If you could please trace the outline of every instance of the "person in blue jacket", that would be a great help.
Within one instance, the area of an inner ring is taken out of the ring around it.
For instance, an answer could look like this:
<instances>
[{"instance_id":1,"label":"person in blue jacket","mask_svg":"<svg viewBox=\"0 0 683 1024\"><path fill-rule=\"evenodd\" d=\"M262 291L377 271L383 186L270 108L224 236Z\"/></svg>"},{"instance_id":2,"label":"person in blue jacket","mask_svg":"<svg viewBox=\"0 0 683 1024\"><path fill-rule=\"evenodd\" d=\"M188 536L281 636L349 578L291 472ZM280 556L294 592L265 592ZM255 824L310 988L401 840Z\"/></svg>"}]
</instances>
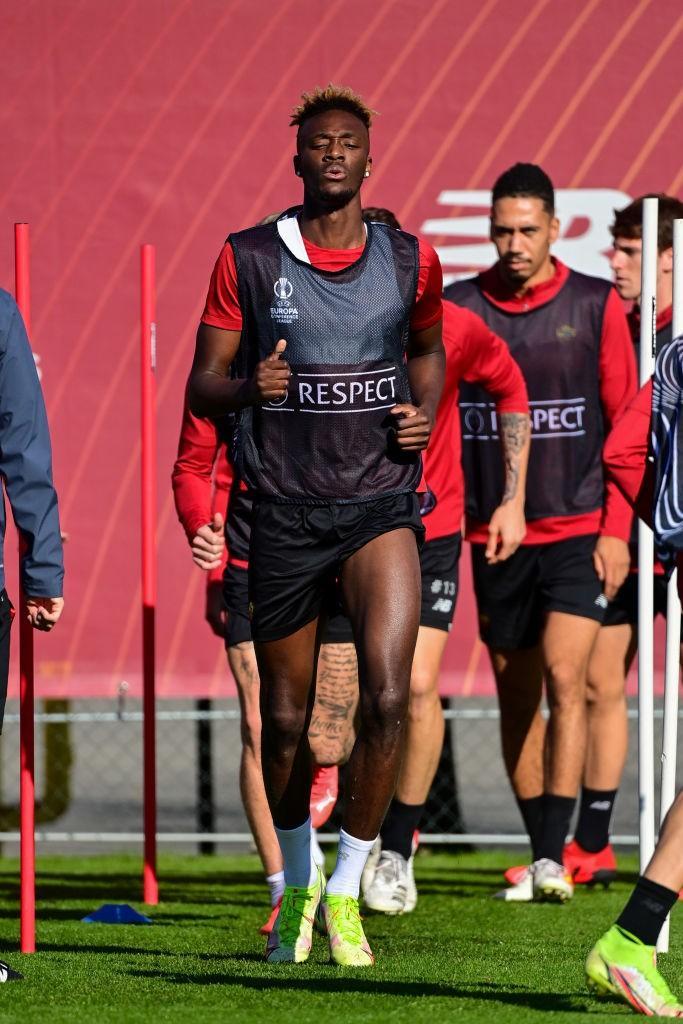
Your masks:
<instances>
[{"instance_id":1,"label":"person in blue jacket","mask_svg":"<svg viewBox=\"0 0 683 1024\"><path fill-rule=\"evenodd\" d=\"M15 523L23 541L21 560L21 584L24 593L28 618L34 628L48 633L57 622L63 610L63 557L56 492L53 484L51 450L47 418L36 367L21 314L11 295L0 288L0 474ZM10 632L14 609L5 589L4 559L0 556L0 732L2 727L8 685ZM7 964L0 960L0 983L22 977ZM0 505L0 554L3 546L6 521L4 493Z\"/></svg>"}]
</instances>

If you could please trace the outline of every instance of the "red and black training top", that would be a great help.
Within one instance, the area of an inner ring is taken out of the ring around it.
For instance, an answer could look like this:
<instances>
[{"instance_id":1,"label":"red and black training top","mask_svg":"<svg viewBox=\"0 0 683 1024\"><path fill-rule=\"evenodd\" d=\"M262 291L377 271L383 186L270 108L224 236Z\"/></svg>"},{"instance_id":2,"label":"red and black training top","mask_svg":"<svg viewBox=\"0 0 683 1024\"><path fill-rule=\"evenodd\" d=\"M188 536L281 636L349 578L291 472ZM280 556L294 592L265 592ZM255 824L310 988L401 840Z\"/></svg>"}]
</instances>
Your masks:
<instances>
[{"instance_id":1,"label":"red and black training top","mask_svg":"<svg viewBox=\"0 0 683 1024\"><path fill-rule=\"evenodd\" d=\"M526 495L527 532L523 544L546 543L598 532L628 540L633 513L614 484L605 479L602 458L604 437L636 391L636 370L630 334L621 302L610 283L571 271L555 259L553 277L516 297L503 284L497 265L475 278L455 283L445 290L446 297L477 312L508 344L523 373L528 388L532 422L532 441ZM491 403L480 390L461 388L461 402L468 539L485 544L487 538L487 523L500 498L500 447Z\"/></svg>"},{"instance_id":2,"label":"red and black training top","mask_svg":"<svg viewBox=\"0 0 683 1024\"><path fill-rule=\"evenodd\" d=\"M316 503L358 501L416 489L421 476L420 456L402 452L396 444L388 411L397 403L412 401L404 356L419 286L419 245L415 237L380 224L367 224L367 240L359 258L337 271L326 271L310 262L299 232L299 252L295 252L286 239L282 224L298 226L296 217L229 236L236 269L238 298L242 319L241 345L232 370L237 377L251 377L257 363L272 352L279 337L287 341L286 358L293 372L285 399L245 409L238 414L234 454L239 473L254 492L271 500Z\"/></svg>"}]
</instances>

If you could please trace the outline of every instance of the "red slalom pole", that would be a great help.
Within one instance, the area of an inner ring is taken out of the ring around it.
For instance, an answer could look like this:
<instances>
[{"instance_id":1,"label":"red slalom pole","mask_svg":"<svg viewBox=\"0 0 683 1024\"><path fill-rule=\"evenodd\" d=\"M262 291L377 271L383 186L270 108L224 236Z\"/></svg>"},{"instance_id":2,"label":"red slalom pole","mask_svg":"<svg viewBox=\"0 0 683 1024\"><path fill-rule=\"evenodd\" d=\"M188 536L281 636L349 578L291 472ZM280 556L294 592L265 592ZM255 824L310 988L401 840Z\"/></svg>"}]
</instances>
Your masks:
<instances>
[{"instance_id":1,"label":"red slalom pole","mask_svg":"<svg viewBox=\"0 0 683 1024\"><path fill-rule=\"evenodd\" d=\"M155 247L147 244L141 247L141 388L142 456L141 460L142 530L142 601L143 671L144 838L143 899L146 904L157 905L159 900L156 858L156 735L155 708L155 621L157 589L156 532L157 504L156 449L156 306Z\"/></svg>"},{"instance_id":2,"label":"red slalom pole","mask_svg":"<svg viewBox=\"0 0 683 1024\"><path fill-rule=\"evenodd\" d=\"M20 690L20 947L22 953L34 953L36 949L35 938L35 829L34 664L33 631L27 617L24 595L22 591L19 596ZM29 336L31 332L30 281L30 249L29 224L16 223L15 228L15 296Z\"/></svg>"}]
</instances>

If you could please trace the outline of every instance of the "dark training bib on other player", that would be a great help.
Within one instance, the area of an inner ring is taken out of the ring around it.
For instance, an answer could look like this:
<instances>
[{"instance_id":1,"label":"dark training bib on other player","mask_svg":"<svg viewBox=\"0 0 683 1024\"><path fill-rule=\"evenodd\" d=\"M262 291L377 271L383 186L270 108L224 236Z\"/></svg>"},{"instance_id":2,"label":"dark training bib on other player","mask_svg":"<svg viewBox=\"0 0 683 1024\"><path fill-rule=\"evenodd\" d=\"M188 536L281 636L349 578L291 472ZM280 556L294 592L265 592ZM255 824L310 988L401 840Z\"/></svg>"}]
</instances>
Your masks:
<instances>
[{"instance_id":1,"label":"dark training bib on other player","mask_svg":"<svg viewBox=\"0 0 683 1024\"><path fill-rule=\"evenodd\" d=\"M580 514L600 508L605 497L602 458L604 427L599 388L599 355L604 311L611 287L608 282L570 271L567 281L556 296L543 305L523 313L509 313L487 300L476 278L458 282L445 289L444 297L477 313L493 331L506 341L524 376L528 388L532 426L532 440L527 479L525 516L527 520ZM495 407L490 395L482 388L462 382L460 389L460 406L462 430L462 461L466 477L466 514L481 522L487 522L502 499L501 453Z\"/></svg>"},{"instance_id":2,"label":"dark training bib on other player","mask_svg":"<svg viewBox=\"0 0 683 1024\"><path fill-rule=\"evenodd\" d=\"M238 378L252 377L256 364L272 353L279 338L288 341L284 357L293 372L285 398L240 412L235 437L236 463L241 476L254 492L274 500L319 503L358 501L415 490L422 471L419 455L402 453L395 442L394 423L388 412L396 404L411 401L405 358L410 313L415 301L419 265L418 244L415 237L377 224L368 225L367 243L359 260L337 273L320 270L296 257L280 236L277 223L255 228L229 236L235 257L243 325L241 346L232 370Z\"/></svg>"}]
</instances>

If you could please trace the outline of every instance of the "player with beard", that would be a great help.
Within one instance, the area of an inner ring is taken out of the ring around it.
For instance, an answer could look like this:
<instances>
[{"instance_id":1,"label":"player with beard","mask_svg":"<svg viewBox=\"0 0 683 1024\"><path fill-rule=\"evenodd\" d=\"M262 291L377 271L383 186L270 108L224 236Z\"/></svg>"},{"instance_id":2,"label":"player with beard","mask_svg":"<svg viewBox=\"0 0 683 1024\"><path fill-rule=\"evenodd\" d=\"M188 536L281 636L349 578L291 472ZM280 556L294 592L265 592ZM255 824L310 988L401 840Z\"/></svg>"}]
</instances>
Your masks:
<instances>
[{"instance_id":1,"label":"player with beard","mask_svg":"<svg viewBox=\"0 0 683 1024\"><path fill-rule=\"evenodd\" d=\"M461 525L464 508L464 485L462 475L458 391L462 379L481 385L493 396L502 428L504 496L492 518L487 552L492 561L503 561L516 550L525 532L524 495L530 436L527 395L523 377L505 345L476 314L450 303L444 303L443 338L446 355L445 382L434 429L423 463L427 490L422 496L422 514L427 536L420 554L422 577L422 600L418 638L411 674L406 750L395 794L381 829L376 851L369 860L362 880L365 902L370 909L390 914L411 912L418 903L413 870L413 846L443 747L445 725L438 687L441 663L455 612L461 544ZM374 208L364 211L365 218L386 223L397 229L401 226L390 211Z\"/></svg>"},{"instance_id":2,"label":"player with beard","mask_svg":"<svg viewBox=\"0 0 683 1024\"><path fill-rule=\"evenodd\" d=\"M314 916L321 902L333 963L362 966L374 963L357 908L360 876L394 790L403 749L411 664L419 624L420 586L418 543L423 534L415 491L422 475L420 453L428 444L443 383L444 355L441 339L441 271L435 251L409 234L362 222L361 183L371 172L369 134L372 112L352 91L331 86L304 96L291 121L298 128L294 171L304 182L303 206L282 221L231 235L216 264L208 303L222 310L200 324L189 392L191 410L202 417L237 412L236 446L238 470L254 495L249 582L252 630L261 683L263 775L283 858L286 885L282 906L265 952L269 962L302 962L309 957ZM336 577L352 624L359 665L361 726L347 768L345 809L336 867L323 894L321 877L311 857L309 723L325 592Z\"/></svg>"},{"instance_id":3,"label":"player with beard","mask_svg":"<svg viewBox=\"0 0 683 1024\"><path fill-rule=\"evenodd\" d=\"M500 499L496 425L488 412L486 395L468 385L461 390L467 529L472 545L473 572L482 639L489 649L498 691L504 761L532 844L532 867L501 897L516 900L568 900L573 894L573 880L562 864L564 845L583 770L586 739L586 677L588 662L606 607L628 573L631 512L621 494L603 477L602 446L606 432L636 391L635 361L626 319L618 296L607 282L571 271L549 252L559 232L552 182L539 166L518 163L500 176L493 187L490 230L499 258L494 266L477 277L448 286L444 297L477 313L505 340L525 376L532 412L532 446L526 489L527 533L518 551L503 564L490 564L486 557L487 524ZM547 732L539 709L545 680L550 714Z\"/></svg>"}]
</instances>

